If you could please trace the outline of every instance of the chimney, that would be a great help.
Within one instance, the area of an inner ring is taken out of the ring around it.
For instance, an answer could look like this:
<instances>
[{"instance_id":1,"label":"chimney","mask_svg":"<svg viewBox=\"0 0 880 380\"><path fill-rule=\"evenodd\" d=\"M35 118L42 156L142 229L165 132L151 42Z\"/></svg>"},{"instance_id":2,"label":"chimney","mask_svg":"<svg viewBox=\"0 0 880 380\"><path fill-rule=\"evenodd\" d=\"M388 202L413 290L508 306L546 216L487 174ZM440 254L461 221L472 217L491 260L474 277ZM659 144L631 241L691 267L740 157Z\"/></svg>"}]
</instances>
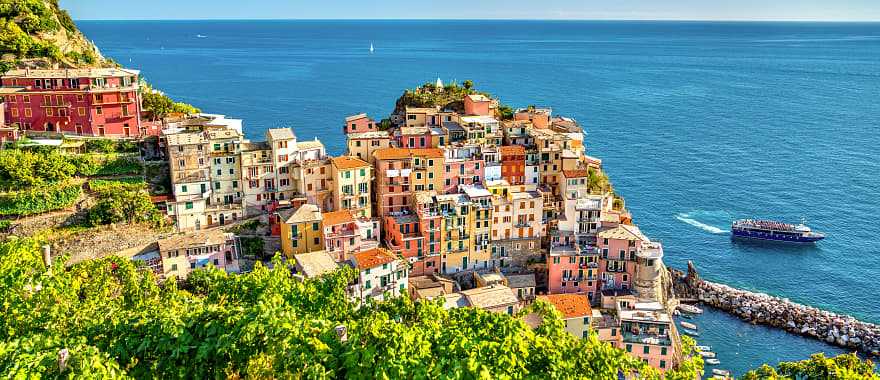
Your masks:
<instances>
[{"instance_id":1,"label":"chimney","mask_svg":"<svg viewBox=\"0 0 880 380\"><path fill-rule=\"evenodd\" d=\"M42 248L42 255L45 266L48 268L52 267L51 249L49 245L43 245Z\"/></svg>"}]
</instances>

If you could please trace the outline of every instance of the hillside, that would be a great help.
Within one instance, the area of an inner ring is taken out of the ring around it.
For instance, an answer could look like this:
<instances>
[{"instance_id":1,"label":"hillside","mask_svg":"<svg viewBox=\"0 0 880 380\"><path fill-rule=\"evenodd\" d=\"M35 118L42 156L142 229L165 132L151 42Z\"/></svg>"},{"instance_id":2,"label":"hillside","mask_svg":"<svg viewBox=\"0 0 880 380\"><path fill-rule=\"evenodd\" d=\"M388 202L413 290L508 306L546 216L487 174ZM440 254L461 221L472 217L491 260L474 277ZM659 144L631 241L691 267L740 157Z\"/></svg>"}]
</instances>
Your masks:
<instances>
[{"instance_id":1,"label":"hillside","mask_svg":"<svg viewBox=\"0 0 880 380\"><path fill-rule=\"evenodd\" d=\"M395 104L394 114L401 115L404 113L406 107L438 107L455 111L459 113L464 113L464 104L462 100L466 95L473 94L480 94L492 98L490 94L473 89L474 83L469 80L465 80L462 85L454 83L439 87L433 83L426 83L414 89L407 89L397 100ZM509 119L513 117L512 108L499 104L498 108L499 116L503 119Z\"/></svg>"},{"instance_id":2,"label":"hillside","mask_svg":"<svg viewBox=\"0 0 880 380\"><path fill-rule=\"evenodd\" d=\"M22 67L49 67L56 64L62 67L112 66L113 62L104 58L96 46L81 33L67 12L59 7L58 0L0 0L0 49L3 64L7 67L15 66Z\"/></svg>"}]
</instances>

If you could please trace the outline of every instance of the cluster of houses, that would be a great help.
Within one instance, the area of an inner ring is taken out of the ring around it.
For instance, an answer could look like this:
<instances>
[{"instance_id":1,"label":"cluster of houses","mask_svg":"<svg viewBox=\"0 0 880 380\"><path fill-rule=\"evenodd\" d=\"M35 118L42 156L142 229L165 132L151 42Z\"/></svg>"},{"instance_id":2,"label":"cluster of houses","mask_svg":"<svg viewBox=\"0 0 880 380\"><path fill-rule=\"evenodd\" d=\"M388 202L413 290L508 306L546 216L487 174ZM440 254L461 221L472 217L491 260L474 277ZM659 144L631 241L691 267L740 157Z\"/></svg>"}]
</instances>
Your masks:
<instances>
[{"instance_id":1,"label":"cluster of houses","mask_svg":"<svg viewBox=\"0 0 880 380\"><path fill-rule=\"evenodd\" d=\"M663 245L646 237L608 187L596 183L602 172L602 161L585 154L583 128L573 119L555 116L549 108L530 107L516 111L511 120L499 120L496 100L473 93L462 98L463 110L407 107L392 117L392 127L383 129L365 113L345 118L342 130L347 139L347 152L340 156L329 156L320 140L300 140L290 128L268 129L264 141L250 141L243 136L241 121L207 113L163 124L159 130L156 154L168 161L172 188L164 208L182 235L159 243L160 250L142 258L162 277L184 277L193 269L209 264L237 272L239 252L235 237L214 228L257 216L268 216L286 258L293 259L298 275L314 278L345 264L356 269L359 277L351 287L351 297L362 302L400 295L418 299L442 299L446 308L473 307L514 315L537 299L548 301L562 314L567 331L580 338L595 330L599 337L664 371L681 361L681 344L669 311L674 306L663 261ZM17 126L89 135L129 135L133 127L142 135L152 134L138 122L137 92L127 93L138 73L114 68L124 74L118 81L70 72L35 73L28 71L2 77L7 121L23 117L26 94L65 89L63 98L31 95L30 116L62 105L66 119L58 121L58 110L38 121L19 121ZM540 316L525 316L526 322L537 326ZM127 112L134 112L134 121L124 122ZM88 120L75 117L85 112Z\"/></svg>"}]
</instances>

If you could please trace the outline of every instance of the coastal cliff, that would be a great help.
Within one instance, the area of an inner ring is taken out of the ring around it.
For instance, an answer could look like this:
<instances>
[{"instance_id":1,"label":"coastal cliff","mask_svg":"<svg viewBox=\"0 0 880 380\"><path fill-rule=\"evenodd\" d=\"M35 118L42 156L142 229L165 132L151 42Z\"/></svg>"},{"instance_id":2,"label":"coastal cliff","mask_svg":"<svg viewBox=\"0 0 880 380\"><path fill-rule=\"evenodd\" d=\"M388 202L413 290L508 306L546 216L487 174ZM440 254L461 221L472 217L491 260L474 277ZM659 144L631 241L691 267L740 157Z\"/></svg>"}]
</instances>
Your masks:
<instances>
[{"instance_id":1,"label":"coastal cliff","mask_svg":"<svg viewBox=\"0 0 880 380\"><path fill-rule=\"evenodd\" d=\"M88 40L76 26L67 11L60 8L57 0L0 0L0 54L2 54L2 63L6 68L13 67L45 68L54 66L70 68L79 67L108 67L116 64L104 57L92 41Z\"/></svg>"},{"instance_id":2,"label":"coastal cliff","mask_svg":"<svg viewBox=\"0 0 880 380\"><path fill-rule=\"evenodd\" d=\"M734 288L727 285L706 281L700 278L694 265L689 262L687 274L676 270L670 270L675 282L675 292L679 298L693 299L736 316L749 323L760 324L783 329L791 333L818 339L837 346L858 351L875 356L880 356L880 326L858 320L850 316L835 313L796 303L784 298Z\"/></svg>"}]
</instances>

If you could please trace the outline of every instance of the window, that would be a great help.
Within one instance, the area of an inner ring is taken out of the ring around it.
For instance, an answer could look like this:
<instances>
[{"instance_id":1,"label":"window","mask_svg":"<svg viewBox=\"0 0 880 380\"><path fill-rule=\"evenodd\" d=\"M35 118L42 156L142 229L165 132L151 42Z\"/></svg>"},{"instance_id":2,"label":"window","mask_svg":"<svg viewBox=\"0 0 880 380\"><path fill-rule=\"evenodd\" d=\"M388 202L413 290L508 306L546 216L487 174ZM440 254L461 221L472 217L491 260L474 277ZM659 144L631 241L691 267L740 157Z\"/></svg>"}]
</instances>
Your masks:
<instances>
[{"instance_id":1,"label":"window","mask_svg":"<svg viewBox=\"0 0 880 380\"><path fill-rule=\"evenodd\" d=\"M628 352L632 352L632 344L627 344L626 347L626 351Z\"/></svg>"},{"instance_id":2,"label":"window","mask_svg":"<svg viewBox=\"0 0 880 380\"><path fill-rule=\"evenodd\" d=\"M371 289L372 287L371 285L371 281L370 280L366 280L365 283L365 289Z\"/></svg>"},{"instance_id":3,"label":"window","mask_svg":"<svg viewBox=\"0 0 880 380\"><path fill-rule=\"evenodd\" d=\"M659 365L660 368L666 368L666 361L664 360L660 360Z\"/></svg>"},{"instance_id":4,"label":"window","mask_svg":"<svg viewBox=\"0 0 880 380\"><path fill-rule=\"evenodd\" d=\"M320 244L320 239L319 237L315 237L313 240L313 243L316 245Z\"/></svg>"},{"instance_id":5,"label":"window","mask_svg":"<svg viewBox=\"0 0 880 380\"><path fill-rule=\"evenodd\" d=\"M96 113L97 115L101 115L103 114L103 110L102 107L99 106L95 108Z\"/></svg>"},{"instance_id":6,"label":"window","mask_svg":"<svg viewBox=\"0 0 880 380\"><path fill-rule=\"evenodd\" d=\"M666 354L667 356L667 347L661 347L661 355L665 356Z\"/></svg>"},{"instance_id":7,"label":"window","mask_svg":"<svg viewBox=\"0 0 880 380\"><path fill-rule=\"evenodd\" d=\"M187 209L188 210L193 208L193 203L191 202L186 202L185 205L185 209Z\"/></svg>"},{"instance_id":8,"label":"window","mask_svg":"<svg viewBox=\"0 0 880 380\"><path fill-rule=\"evenodd\" d=\"M616 328L612 328L611 331L611 336L613 337L617 335L616 332L617 332Z\"/></svg>"},{"instance_id":9,"label":"window","mask_svg":"<svg viewBox=\"0 0 880 380\"><path fill-rule=\"evenodd\" d=\"M178 269L178 265L176 264L172 264L171 269L171 271L177 271Z\"/></svg>"},{"instance_id":10,"label":"window","mask_svg":"<svg viewBox=\"0 0 880 380\"><path fill-rule=\"evenodd\" d=\"M643 354L650 354L650 346L646 345L643 348Z\"/></svg>"}]
</instances>

